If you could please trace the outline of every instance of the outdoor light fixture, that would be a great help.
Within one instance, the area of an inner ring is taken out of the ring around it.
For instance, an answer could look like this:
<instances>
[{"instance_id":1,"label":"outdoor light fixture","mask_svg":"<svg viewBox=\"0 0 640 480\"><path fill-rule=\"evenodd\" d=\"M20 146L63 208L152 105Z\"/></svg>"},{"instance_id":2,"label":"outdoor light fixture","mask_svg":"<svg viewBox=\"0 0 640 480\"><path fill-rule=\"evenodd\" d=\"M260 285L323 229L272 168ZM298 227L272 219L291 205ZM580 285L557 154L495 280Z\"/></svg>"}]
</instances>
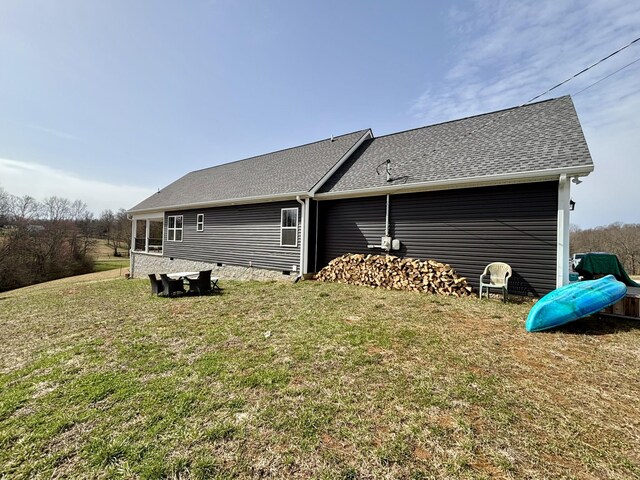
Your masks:
<instances>
[{"instance_id":1,"label":"outdoor light fixture","mask_svg":"<svg viewBox=\"0 0 640 480\"><path fill-rule=\"evenodd\" d=\"M570 200L570 211L574 211L575 209L576 202L572 200Z\"/></svg>"}]
</instances>

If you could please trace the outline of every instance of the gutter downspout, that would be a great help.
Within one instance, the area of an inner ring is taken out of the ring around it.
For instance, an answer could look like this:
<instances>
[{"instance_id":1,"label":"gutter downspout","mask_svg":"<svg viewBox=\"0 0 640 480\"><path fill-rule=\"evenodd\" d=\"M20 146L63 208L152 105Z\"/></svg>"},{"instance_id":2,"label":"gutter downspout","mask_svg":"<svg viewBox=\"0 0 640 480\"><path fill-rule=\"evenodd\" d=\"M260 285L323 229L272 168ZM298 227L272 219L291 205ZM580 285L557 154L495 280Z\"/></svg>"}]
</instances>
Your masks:
<instances>
[{"instance_id":1,"label":"gutter downspout","mask_svg":"<svg viewBox=\"0 0 640 480\"><path fill-rule=\"evenodd\" d=\"M570 178L565 174L561 174L558 183L557 231L557 246L556 255L557 259L556 270L556 288L559 288L569 283L569 234L570 210L569 206L570 198Z\"/></svg>"},{"instance_id":2,"label":"gutter downspout","mask_svg":"<svg viewBox=\"0 0 640 480\"><path fill-rule=\"evenodd\" d=\"M390 206L390 196L388 193L386 196L386 208L385 229L385 236L387 237L389 236Z\"/></svg>"},{"instance_id":3,"label":"gutter downspout","mask_svg":"<svg viewBox=\"0 0 640 480\"><path fill-rule=\"evenodd\" d=\"M304 242L302 246L303 252L303 267L301 270L301 274L306 275L309 270L308 262L309 248L309 235L310 221L309 223L310 215L310 198L305 198L304 223Z\"/></svg>"},{"instance_id":4,"label":"gutter downspout","mask_svg":"<svg viewBox=\"0 0 640 480\"><path fill-rule=\"evenodd\" d=\"M301 200L300 196L296 195L296 200L301 206L302 217L301 234L300 256L299 267L299 274L294 281L296 282L302 279L304 271L305 250L306 236L306 227L307 221L306 214L305 201Z\"/></svg>"}]
</instances>

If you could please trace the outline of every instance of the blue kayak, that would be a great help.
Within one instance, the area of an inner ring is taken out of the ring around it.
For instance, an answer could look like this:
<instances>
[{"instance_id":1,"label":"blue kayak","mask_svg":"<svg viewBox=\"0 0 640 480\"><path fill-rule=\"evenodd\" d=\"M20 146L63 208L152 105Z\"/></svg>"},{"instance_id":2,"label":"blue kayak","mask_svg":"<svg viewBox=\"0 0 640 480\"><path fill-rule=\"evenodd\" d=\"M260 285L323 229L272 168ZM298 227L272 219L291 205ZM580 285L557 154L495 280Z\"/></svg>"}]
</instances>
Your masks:
<instances>
[{"instance_id":1,"label":"blue kayak","mask_svg":"<svg viewBox=\"0 0 640 480\"><path fill-rule=\"evenodd\" d=\"M540 299L529 312L526 322L526 331L533 332L544 330L556 327L593 314L617 302L626 296L627 289L625 284L616 280L613 275L608 275L600 279L579 282L566 285L555 290Z\"/></svg>"}]
</instances>

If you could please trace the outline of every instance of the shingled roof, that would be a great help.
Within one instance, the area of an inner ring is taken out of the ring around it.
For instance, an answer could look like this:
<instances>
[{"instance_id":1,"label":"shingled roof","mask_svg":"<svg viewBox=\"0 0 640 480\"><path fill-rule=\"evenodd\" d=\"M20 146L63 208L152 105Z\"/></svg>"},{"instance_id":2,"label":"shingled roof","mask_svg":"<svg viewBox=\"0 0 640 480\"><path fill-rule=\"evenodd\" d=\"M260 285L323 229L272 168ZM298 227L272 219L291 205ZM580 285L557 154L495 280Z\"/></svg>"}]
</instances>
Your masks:
<instances>
[{"instance_id":1,"label":"shingled roof","mask_svg":"<svg viewBox=\"0 0 640 480\"><path fill-rule=\"evenodd\" d=\"M337 195L344 193L424 184L429 182L454 184L462 179L480 179L495 176L508 176L514 178L535 172L556 171L570 169L587 173L593 170L593 164L571 97L565 96L551 100L374 138L366 141L354 153L319 190L318 194ZM391 181L387 182L383 167L377 170L383 174L376 174L376 167L390 158Z\"/></svg>"},{"instance_id":2,"label":"shingled roof","mask_svg":"<svg viewBox=\"0 0 640 480\"><path fill-rule=\"evenodd\" d=\"M316 184L366 135L370 135L370 130L362 130L329 139L278 151L189 173L169 185L132 208L129 212L151 211L211 204L219 202L236 201L240 203L249 199L263 198L291 195L301 195L311 191Z\"/></svg>"},{"instance_id":3,"label":"shingled roof","mask_svg":"<svg viewBox=\"0 0 640 480\"><path fill-rule=\"evenodd\" d=\"M571 98L566 96L537 103L373 138L370 130L363 130L332 138L189 173L132 208L129 213L147 212L230 203L242 203L271 200L298 195L309 195L317 188L319 196L356 196L396 190L425 189L428 184L451 186L497 178L513 181L533 175L548 173L551 177L563 172L585 175L593 170L593 163ZM376 168L389 159L392 181L387 181L383 167ZM350 151L350 156L340 165ZM335 173L326 178L336 168Z\"/></svg>"}]
</instances>

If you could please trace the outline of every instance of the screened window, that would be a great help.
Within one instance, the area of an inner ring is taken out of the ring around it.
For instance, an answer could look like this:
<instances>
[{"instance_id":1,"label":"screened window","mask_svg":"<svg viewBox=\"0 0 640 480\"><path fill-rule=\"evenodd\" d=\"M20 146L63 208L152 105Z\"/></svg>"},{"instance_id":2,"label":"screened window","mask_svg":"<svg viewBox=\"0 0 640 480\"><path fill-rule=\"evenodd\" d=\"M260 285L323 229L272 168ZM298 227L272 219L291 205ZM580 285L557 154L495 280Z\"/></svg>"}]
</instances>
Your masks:
<instances>
[{"instance_id":1,"label":"screened window","mask_svg":"<svg viewBox=\"0 0 640 480\"><path fill-rule=\"evenodd\" d=\"M298 208L287 208L281 210L281 246L288 246L297 247Z\"/></svg>"},{"instance_id":2,"label":"screened window","mask_svg":"<svg viewBox=\"0 0 640 480\"><path fill-rule=\"evenodd\" d=\"M197 231L200 232L204 231L204 214L197 214Z\"/></svg>"},{"instance_id":3,"label":"screened window","mask_svg":"<svg viewBox=\"0 0 640 480\"><path fill-rule=\"evenodd\" d=\"M176 216L168 216L167 229L167 241L182 241L183 231L183 215L178 215Z\"/></svg>"}]
</instances>

